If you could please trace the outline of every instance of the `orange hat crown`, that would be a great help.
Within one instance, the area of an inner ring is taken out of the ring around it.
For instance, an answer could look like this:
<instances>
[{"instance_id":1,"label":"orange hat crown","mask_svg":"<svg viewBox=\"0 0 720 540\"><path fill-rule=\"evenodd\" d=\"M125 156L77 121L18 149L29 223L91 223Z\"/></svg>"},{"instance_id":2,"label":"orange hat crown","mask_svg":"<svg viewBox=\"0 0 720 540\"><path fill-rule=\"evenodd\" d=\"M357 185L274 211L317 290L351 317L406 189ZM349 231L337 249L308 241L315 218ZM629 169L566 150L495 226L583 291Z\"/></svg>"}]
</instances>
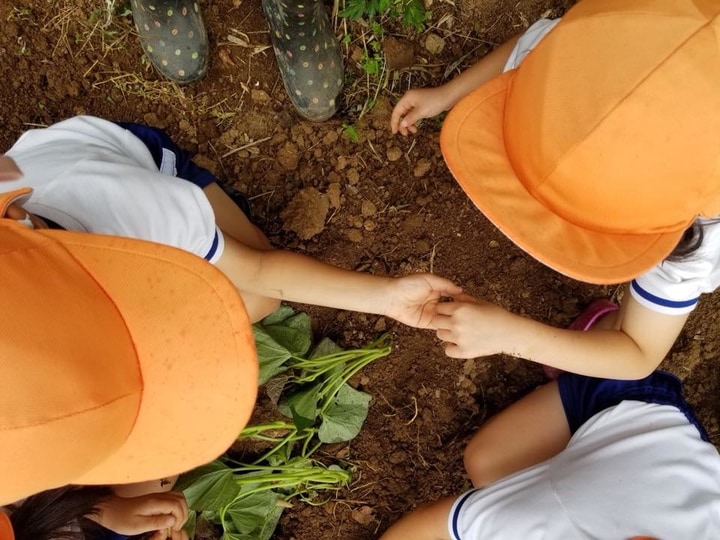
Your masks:
<instances>
[{"instance_id":1,"label":"orange hat crown","mask_svg":"<svg viewBox=\"0 0 720 540\"><path fill-rule=\"evenodd\" d=\"M511 239L542 262L570 276L596 283L618 282L635 277L667 256L697 216L711 217L720 213L720 170L716 151L720 146L720 3L712 1L608 0L583 0L570 10L518 67L471 93L452 110L443 128L441 143L448 166L476 205Z\"/></svg>"}]
</instances>

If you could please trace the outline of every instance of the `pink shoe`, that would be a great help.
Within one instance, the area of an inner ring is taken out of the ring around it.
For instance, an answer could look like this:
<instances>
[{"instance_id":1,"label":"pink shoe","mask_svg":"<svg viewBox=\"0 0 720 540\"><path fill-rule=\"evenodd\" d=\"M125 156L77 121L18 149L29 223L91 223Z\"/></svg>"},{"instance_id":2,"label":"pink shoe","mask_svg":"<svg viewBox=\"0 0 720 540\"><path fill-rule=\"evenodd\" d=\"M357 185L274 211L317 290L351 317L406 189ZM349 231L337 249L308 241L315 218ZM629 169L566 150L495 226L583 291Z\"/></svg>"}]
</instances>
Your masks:
<instances>
[{"instance_id":1,"label":"pink shoe","mask_svg":"<svg viewBox=\"0 0 720 540\"><path fill-rule=\"evenodd\" d=\"M586 331L592 327L599 319L606 315L619 309L617 305L605 299L596 299L587 306L581 313L568 327L568 329ZM543 365L543 371L546 377L550 380L555 380L559 375L563 373L563 370L549 366Z\"/></svg>"}]
</instances>

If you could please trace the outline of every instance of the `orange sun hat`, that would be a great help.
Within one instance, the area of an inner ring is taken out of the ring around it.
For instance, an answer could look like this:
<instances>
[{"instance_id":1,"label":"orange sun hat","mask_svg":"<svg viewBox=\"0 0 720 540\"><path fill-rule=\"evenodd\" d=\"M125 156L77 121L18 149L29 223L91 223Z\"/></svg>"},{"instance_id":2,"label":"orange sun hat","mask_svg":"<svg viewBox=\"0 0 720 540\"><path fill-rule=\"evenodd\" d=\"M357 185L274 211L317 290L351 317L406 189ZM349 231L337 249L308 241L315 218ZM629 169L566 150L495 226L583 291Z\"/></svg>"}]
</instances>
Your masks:
<instances>
[{"instance_id":1,"label":"orange sun hat","mask_svg":"<svg viewBox=\"0 0 720 540\"><path fill-rule=\"evenodd\" d=\"M449 113L440 135L443 154L449 168L475 205L511 240L541 262L570 277L593 283L616 283L632 279L660 262L672 251L697 216L712 217L720 214L720 68L720 2L707 0L581 0L516 68L486 83L461 100Z\"/></svg>"},{"instance_id":2,"label":"orange sun hat","mask_svg":"<svg viewBox=\"0 0 720 540\"><path fill-rule=\"evenodd\" d=\"M216 268L192 254L167 246L131 239L54 230L31 230L11 219L0 219L0 279L3 301L0 310L0 381L0 505L8 504L35 493L69 484L113 484L143 481L181 473L216 458L230 446L249 419L256 397L259 371L252 331L241 297L231 282ZM0 196L2 216L10 203L27 193L20 191Z\"/></svg>"}]
</instances>

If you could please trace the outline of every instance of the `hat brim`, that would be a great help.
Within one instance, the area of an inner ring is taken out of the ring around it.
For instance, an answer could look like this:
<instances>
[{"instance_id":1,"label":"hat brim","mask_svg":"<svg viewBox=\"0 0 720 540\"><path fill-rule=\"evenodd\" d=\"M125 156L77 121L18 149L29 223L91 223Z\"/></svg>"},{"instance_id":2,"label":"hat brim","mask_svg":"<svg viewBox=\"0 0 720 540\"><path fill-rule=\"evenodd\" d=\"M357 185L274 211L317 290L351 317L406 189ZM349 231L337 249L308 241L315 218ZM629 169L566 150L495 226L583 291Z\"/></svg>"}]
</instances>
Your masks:
<instances>
[{"instance_id":1,"label":"hat brim","mask_svg":"<svg viewBox=\"0 0 720 540\"><path fill-rule=\"evenodd\" d=\"M473 202L491 222L523 250L547 266L570 277L586 282L600 284L618 283L630 280L648 270L667 256L675 248L684 231L658 234L612 234L585 229L558 216L532 196L518 178L508 157L504 141L504 115L508 94L517 70L511 70L493 79L466 96L450 112L443 124L440 140L444 159L455 178Z\"/></svg>"},{"instance_id":2,"label":"hat brim","mask_svg":"<svg viewBox=\"0 0 720 540\"><path fill-rule=\"evenodd\" d=\"M251 416L258 388L258 365L251 325L239 295L229 280L210 264L194 255L167 246L123 238L57 231L41 231L60 241L107 293L124 319L136 350L143 381L142 401L132 431L120 449L74 481L78 484L117 484L143 481L180 473L215 459L231 445Z\"/></svg>"},{"instance_id":3,"label":"hat brim","mask_svg":"<svg viewBox=\"0 0 720 540\"><path fill-rule=\"evenodd\" d=\"M0 540L15 540L13 529L9 518L7 514L0 510Z\"/></svg>"}]
</instances>

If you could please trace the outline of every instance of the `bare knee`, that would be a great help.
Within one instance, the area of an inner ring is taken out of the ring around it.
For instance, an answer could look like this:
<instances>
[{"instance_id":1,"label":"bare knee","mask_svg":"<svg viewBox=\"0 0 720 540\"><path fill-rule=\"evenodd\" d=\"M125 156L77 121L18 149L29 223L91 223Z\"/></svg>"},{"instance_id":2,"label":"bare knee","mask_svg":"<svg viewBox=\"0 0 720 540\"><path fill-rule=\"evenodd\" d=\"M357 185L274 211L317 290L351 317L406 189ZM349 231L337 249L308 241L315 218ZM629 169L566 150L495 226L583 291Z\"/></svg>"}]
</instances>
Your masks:
<instances>
[{"instance_id":1,"label":"bare knee","mask_svg":"<svg viewBox=\"0 0 720 540\"><path fill-rule=\"evenodd\" d=\"M497 463L496 456L493 456L492 447L484 441L482 436L476 435L469 443L464 452L464 467L474 487L478 488L483 487L493 482L501 477L496 468Z\"/></svg>"}]
</instances>

